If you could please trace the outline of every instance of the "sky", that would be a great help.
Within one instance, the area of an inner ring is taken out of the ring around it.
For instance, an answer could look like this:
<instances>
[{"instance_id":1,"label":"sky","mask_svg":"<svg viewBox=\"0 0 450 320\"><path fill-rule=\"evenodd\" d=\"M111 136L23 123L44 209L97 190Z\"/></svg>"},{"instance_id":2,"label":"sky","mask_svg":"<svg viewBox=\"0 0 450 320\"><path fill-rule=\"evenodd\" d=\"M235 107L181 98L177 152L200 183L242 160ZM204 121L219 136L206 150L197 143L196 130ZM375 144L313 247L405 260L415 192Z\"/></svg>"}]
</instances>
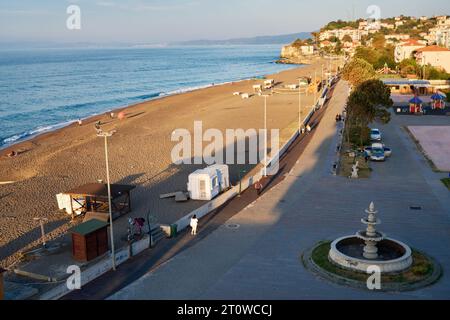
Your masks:
<instances>
[{"instance_id":1,"label":"sky","mask_svg":"<svg viewBox=\"0 0 450 320\"><path fill-rule=\"evenodd\" d=\"M91 43L133 43L150 44L177 41L205 39L224 39L314 31L330 21L340 19L348 20L353 18L368 17L367 8L371 5L377 5L380 9L381 17L390 17L401 14L414 16L442 14L450 14L450 1L446 0L320 0L152 0L0 0L0 42L49 42L72 43L86 42ZM66 26L66 22L70 15L66 12L69 5L78 5L81 11L81 30L69 30Z\"/></svg>"}]
</instances>

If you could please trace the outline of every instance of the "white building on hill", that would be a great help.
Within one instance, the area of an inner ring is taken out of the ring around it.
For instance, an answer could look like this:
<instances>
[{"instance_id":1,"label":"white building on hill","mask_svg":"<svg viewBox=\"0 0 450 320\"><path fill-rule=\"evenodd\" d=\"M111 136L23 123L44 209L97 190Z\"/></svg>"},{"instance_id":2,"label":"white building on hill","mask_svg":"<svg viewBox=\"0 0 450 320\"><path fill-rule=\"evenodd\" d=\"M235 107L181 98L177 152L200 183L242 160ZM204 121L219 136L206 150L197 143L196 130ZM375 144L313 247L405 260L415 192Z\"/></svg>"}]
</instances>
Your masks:
<instances>
[{"instance_id":1,"label":"white building on hill","mask_svg":"<svg viewBox=\"0 0 450 320\"><path fill-rule=\"evenodd\" d=\"M419 65L427 65L429 64L439 69L443 69L447 72L450 72L450 50L448 49L434 45L417 49L415 57Z\"/></svg>"},{"instance_id":2,"label":"white building on hill","mask_svg":"<svg viewBox=\"0 0 450 320\"><path fill-rule=\"evenodd\" d=\"M419 50L417 49L423 48L426 43L423 41L414 40L410 40L396 45L394 53L395 62L399 63L400 62L405 59L412 58L413 58L413 55L414 51Z\"/></svg>"}]
</instances>

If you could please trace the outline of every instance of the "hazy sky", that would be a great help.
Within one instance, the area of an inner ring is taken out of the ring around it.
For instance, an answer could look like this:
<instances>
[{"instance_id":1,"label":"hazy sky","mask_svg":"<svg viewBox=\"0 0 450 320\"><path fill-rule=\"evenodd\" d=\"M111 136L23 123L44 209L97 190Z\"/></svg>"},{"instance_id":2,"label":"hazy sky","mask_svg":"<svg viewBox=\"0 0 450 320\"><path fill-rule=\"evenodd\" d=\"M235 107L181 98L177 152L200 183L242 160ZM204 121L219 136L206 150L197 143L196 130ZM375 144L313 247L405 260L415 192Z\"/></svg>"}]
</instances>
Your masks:
<instances>
[{"instance_id":1,"label":"hazy sky","mask_svg":"<svg viewBox=\"0 0 450 320\"><path fill-rule=\"evenodd\" d=\"M201 39L222 39L262 35L272 35L316 30L331 20L367 17L366 9L371 5L378 5L381 10L381 17L387 17L402 14L415 16L441 14L450 14L450 0L323 0L319 1L315 0L0 0L0 42L19 41L93 42L124 42L157 43L169 41ZM67 14L66 9L71 4L77 4L81 10L81 30L69 31L66 27Z\"/></svg>"}]
</instances>

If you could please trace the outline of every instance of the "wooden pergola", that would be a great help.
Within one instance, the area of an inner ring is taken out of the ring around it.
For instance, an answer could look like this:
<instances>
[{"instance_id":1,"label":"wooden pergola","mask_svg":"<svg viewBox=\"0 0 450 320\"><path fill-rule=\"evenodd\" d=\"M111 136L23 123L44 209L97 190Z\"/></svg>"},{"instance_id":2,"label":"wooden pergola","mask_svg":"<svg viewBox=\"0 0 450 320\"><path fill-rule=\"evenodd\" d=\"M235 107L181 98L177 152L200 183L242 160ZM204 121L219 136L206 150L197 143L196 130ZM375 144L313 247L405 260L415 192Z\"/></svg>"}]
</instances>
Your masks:
<instances>
[{"instance_id":1,"label":"wooden pergola","mask_svg":"<svg viewBox=\"0 0 450 320\"><path fill-rule=\"evenodd\" d=\"M74 212L73 203L75 202L82 208L76 208L86 213L100 213L109 214L108 193L107 185L99 183L90 183L85 185L78 187L64 193L65 194L70 196L70 200L72 212ZM111 202L113 217L115 219L127 213L131 212L131 190L135 189L135 186L129 185L111 184Z\"/></svg>"}]
</instances>

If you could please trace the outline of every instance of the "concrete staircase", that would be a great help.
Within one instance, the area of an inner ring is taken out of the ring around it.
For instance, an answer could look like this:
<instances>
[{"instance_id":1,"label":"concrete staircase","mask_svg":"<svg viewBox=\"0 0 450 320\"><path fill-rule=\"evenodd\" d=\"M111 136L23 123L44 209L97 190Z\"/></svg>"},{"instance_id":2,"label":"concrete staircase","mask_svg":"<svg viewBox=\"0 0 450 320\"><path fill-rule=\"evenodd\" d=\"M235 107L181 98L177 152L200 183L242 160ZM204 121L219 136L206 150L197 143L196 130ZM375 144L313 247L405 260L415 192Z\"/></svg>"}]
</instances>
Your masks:
<instances>
[{"instance_id":1,"label":"concrete staircase","mask_svg":"<svg viewBox=\"0 0 450 320\"><path fill-rule=\"evenodd\" d=\"M154 246L162 239L167 237L165 232L162 230L160 225L159 224L155 224L151 226L151 235L153 242L152 246L153 245Z\"/></svg>"}]
</instances>

